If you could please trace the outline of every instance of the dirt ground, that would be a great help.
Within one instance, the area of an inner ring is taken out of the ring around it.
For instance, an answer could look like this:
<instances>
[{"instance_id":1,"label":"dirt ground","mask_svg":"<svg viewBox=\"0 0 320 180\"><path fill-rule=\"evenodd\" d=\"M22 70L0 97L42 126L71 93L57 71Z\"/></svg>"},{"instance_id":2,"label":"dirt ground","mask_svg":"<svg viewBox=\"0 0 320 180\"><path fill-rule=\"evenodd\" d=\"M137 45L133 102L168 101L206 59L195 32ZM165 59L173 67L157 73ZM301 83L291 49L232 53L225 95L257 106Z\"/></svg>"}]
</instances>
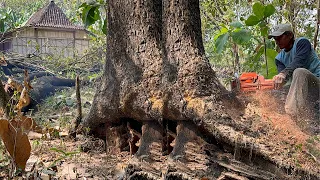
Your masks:
<instances>
[{"instance_id":1,"label":"dirt ground","mask_svg":"<svg viewBox=\"0 0 320 180\"><path fill-rule=\"evenodd\" d=\"M126 167L132 157L126 152L122 152L115 155L109 155L104 152L105 145L103 140L84 135L78 135L76 140L71 139L66 136L69 126L62 126L61 123L61 117L68 115L70 120L74 119L74 114L70 108L62 107L56 111L64 112L55 116L60 117L60 121L57 121L53 118L47 121L52 127L57 126L55 133L39 134L33 132L29 133L32 147L31 155L27 163L26 171L22 173L18 171L13 173L13 169L11 161L2 144L0 147L0 179L8 179L10 173L16 179L34 179L38 177L42 179L118 179L123 176ZM239 96L246 104L246 112L241 119L243 123L248 125L254 131L259 132L259 137L257 137L257 141L267 144L275 144L275 147L286 153L290 152L291 156L287 161L303 169L310 169L314 172L320 174L320 135L316 128L319 128L319 122L311 119L295 119L283 113L283 103L285 98L285 94L278 93L275 97L272 93L260 91L248 94L243 94ZM54 117L54 115L47 115L47 117Z\"/></svg>"}]
</instances>

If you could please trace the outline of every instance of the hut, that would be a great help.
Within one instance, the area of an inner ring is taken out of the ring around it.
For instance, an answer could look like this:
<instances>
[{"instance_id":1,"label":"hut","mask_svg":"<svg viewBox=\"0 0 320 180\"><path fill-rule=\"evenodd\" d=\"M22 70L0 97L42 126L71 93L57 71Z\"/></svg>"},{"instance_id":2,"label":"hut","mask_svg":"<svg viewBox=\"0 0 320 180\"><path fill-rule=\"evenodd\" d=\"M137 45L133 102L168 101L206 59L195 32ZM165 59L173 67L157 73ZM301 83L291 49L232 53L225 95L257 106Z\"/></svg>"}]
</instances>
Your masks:
<instances>
[{"instance_id":1,"label":"hut","mask_svg":"<svg viewBox=\"0 0 320 180\"><path fill-rule=\"evenodd\" d=\"M84 27L73 24L66 16L62 10L56 5L54 1L50 1L48 4L32 15L22 27L15 29L2 35L2 38L0 42L0 50L4 53L17 53L26 56L30 54L43 55L59 55L62 57L73 57L77 55L82 55L89 46L88 30L87 32Z\"/></svg>"}]
</instances>

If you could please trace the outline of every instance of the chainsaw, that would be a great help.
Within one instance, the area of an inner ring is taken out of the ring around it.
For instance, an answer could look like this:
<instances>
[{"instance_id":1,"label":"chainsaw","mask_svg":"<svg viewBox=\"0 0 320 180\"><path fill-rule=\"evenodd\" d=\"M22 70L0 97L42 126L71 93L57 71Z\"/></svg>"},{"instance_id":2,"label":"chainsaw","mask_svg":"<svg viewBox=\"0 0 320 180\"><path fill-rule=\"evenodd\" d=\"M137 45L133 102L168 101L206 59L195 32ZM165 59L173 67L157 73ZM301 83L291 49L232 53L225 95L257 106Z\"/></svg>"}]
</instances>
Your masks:
<instances>
[{"instance_id":1,"label":"chainsaw","mask_svg":"<svg viewBox=\"0 0 320 180\"><path fill-rule=\"evenodd\" d=\"M246 73L242 73L241 76L232 81L231 88L232 86L232 90L234 90L242 92L247 92L261 90L270 90L275 88L274 85L274 81L271 79L265 79L264 76L258 74L254 72L244 72Z\"/></svg>"}]
</instances>

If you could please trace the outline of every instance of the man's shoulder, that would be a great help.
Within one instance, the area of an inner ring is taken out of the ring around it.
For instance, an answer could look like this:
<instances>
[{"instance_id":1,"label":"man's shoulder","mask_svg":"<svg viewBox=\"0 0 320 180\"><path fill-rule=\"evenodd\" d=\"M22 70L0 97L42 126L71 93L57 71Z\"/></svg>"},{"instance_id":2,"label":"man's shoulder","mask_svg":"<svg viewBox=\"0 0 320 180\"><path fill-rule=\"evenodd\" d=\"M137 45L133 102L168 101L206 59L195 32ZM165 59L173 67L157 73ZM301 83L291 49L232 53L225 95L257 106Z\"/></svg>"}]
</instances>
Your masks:
<instances>
[{"instance_id":1,"label":"man's shoulder","mask_svg":"<svg viewBox=\"0 0 320 180\"><path fill-rule=\"evenodd\" d=\"M310 42L307 38L303 37L298 37L300 38L297 38L295 43L296 45L296 46L300 47L298 46L303 47L308 47L309 49L309 45L311 48L311 43Z\"/></svg>"},{"instance_id":2,"label":"man's shoulder","mask_svg":"<svg viewBox=\"0 0 320 180\"><path fill-rule=\"evenodd\" d=\"M305 37L300 37L296 39L296 42L299 43L310 43L309 39L308 39Z\"/></svg>"}]
</instances>

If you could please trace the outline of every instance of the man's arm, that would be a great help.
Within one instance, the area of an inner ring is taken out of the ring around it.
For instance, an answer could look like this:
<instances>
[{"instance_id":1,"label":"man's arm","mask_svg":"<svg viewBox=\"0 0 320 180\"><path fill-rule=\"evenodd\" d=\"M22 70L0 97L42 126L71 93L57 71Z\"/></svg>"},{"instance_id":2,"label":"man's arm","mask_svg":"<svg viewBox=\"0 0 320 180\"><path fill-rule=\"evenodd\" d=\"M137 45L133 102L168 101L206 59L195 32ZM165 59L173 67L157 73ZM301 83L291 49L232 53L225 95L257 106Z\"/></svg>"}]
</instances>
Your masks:
<instances>
[{"instance_id":1,"label":"man's arm","mask_svg":"<svg viewBox=\"0 0 320 180\"><path fill-rule=\"evenodd\" d=\"M306 63L307 63L306 58L309 57L311 50L311 43L306 39L301 39L297 44L296 50L296 54L294 59L293 60L286 68L281 71L281 73L283 73L286 75L286 79L292 76L293 72L296 68L305 67Z\"/></svg>"}]
</instances>

